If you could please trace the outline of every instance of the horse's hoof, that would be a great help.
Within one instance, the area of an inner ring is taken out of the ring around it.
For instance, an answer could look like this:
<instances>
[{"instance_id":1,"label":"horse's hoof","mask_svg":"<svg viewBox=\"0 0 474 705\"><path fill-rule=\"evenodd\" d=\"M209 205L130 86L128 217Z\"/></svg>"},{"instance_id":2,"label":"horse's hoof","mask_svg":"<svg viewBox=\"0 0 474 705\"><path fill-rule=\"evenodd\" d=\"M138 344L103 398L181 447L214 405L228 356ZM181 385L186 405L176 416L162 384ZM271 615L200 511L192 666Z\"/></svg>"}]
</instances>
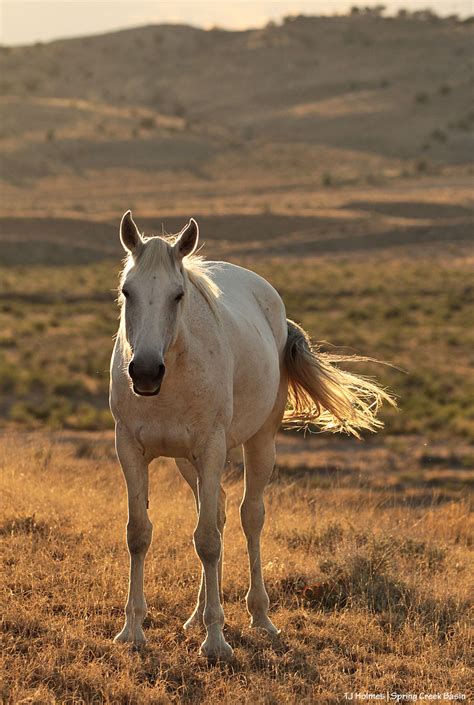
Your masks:
<instances>
[{"instance_id":1,"label":"horse's hoof","mask_svg":"<svg viewBox=\"0 0 474 705\"><path fill-rule=\"evenodd\" d=\"M190 617L183 625L184 631L188 631L195 627L202 626L203 624L203 618L202 613L194 612Z\"/></svg>"},{"instance_id":2,"label":"horse's hoof","mask_svg":"<svg viewBox=\"0 0 474 705\"><path fill-rule=\"evenodd\" d=\"M281 632L271 621L267 616L261 616L263 617L252 618L250 624L251 628L257 628L264 629L269 635L274 636L278 636Z\"/></svg>"},{"instance_id":3,"label":"horse's hoof","mask_svg":"<svg viewBox=\"0 0 474 705\"><path fill-rule=\"evenodd\" d=\"M120 633L116 635L114 639L114 643L131 643L142 644L146 643L146 638L141 628L136 629L133 636L130 631L127 627L124 627Z\"/></svg>"},{"instance_id":4,"label":"horse's hoof","mask_svg":"<svg viewBox=\"0 0 474 705\"><path fill-rule=\"evenodd\" d=\"M131 641L129 634L129 631L124 628L121 632L116 635L113 640L114 643L127 643Z\"/></svg>"},{"instance_id":5,"label":"horse's hoof","mask_svg":"<svg viewBox=\"0 0 474 705\"><path fill-rule=\"evenodd\" d=\"M201 644L200 650L200 654L205 656L208 660L213 662L218 661L230 661L233 657L233 649L225 640L223 636L218 641L213 643L207 639Z\"/></svg>"}]
</instances>

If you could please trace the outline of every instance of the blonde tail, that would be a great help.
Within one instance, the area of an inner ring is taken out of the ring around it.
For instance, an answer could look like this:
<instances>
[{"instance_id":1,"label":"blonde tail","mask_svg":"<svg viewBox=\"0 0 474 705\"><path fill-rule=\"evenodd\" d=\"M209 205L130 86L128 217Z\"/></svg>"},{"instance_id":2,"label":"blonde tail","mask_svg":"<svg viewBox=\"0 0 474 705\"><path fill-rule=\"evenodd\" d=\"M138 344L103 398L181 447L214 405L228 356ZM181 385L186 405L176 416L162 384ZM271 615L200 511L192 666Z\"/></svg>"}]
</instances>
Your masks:
<instances>
[{"instance_id":1,"label":"blonde tail","mask_svg":"<svg viewBox=\"0 0 474 705\"><path fill-rule=\"evenodd\" d=\"M375 382L366 377L354 375L337 367L334 363L358 361L371 361L368 357L338 355L321 352L317 346L313 345L308 335L300 326L288 319L288 337L285 349L285 365L289 379L288 407L283 419L283 424L293 427L305 428L314 424L324 431L343 432L360 438L359 431L366 430L374 432L383 427L383 422L376 417L383 400L396 407L396 401Z\"/></svg>"}]
</instances>

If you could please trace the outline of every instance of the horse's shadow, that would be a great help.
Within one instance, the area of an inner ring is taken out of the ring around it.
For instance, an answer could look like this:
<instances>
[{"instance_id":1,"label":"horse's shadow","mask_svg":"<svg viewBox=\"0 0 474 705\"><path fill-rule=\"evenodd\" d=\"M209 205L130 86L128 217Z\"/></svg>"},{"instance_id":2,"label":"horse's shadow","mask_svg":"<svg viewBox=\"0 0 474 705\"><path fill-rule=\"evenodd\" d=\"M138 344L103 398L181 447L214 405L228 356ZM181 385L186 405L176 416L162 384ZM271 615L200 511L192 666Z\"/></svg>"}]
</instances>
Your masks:
<instances>
[{"instance_id":1,"label":"horse's shadow","mask_svg":"<svg viewBox=\"0 0 474 705\"><path fill-rule=\"evenodd\" d=\"M217 668L224 673L232 673L247 672L249 661L253 671L267 671L272 668L272 659L286 657L286 670L293 671L302 669L306 674L309 667L303 652L298 651L295 655L297 663L292 663L293 659L287 657L293 651L284 635L270 635L262 629L243 630L235 626L226 624L224 628L224 634L235 650L233 658L229 661L223 661L201 657L202 667ZM143 644L138 643L129 645L129 652L145 663L155 651L156 647L151 641ZM193 635L179 634L178 642L190 641L193 649L198 650L203 631L195 629Z\"/></svg>"},{"instance_id":2,"label":"horse's shadow","mask_svg":"<svg viewBox=\"0 0 474 705\"><path fill-rule=\"evenodd\" d=\"M253 653L259 650L270 649L277 655L281 655L289 651L290 647L287 641L281 634L275 635L271 635L262 629L252 629L247 632L231 625L225 625L224 631L230 642L236 648L241 648Z\"/></svg>"},{"instance_id":3,"label":"horse's shadow","mask_svg":"<svg viewBox=\"0 0 474 705\"><path fill-rule=\"evenodd\" d=\"M231 625L227 625L224 630L230 642L236 650L233 661L225 665L224 669L231 669L231 673L249 673L249 666L251 672L263 672L272 674L277 678L277 674L288 673L299 673L309 682L317 683L319 679L319 672L308 661L307 655L303 649L295 649L283 635L269 635L263 630L259 629L244 631ZM242 651L247 653L240 657Z\"/></svg>"},{"instance_id":4,"label":"horse's shadow","mask_svg":"<svg viewBox=\"0 0 474 705\"><path fill-rule=\"evenodd\" d=\"M234 648L234 655L230 661L212 660L198 654L199 644L203 635L203 630L194 630L192 635L182 635L186 645L184 649L188 654L183 653L178 663L172 661L160 652L159 644L151 641L147 644L130 645L130 654L141 661L142 677L152 686L159 680L163 680L169 693L179 692L181 698L184 688L190 701L197 702L204 697L206 674L214 674L226 681L237 678L244 684L248 684L249 679L260 674L276 681L297 676L308 684L317 684L320 679L320 672L311 662L304 648L294 648L283 635L269 635L261 629L244 629L231 625L225 625L224 630L225 637Z\"/></svg>"}]
</instances>

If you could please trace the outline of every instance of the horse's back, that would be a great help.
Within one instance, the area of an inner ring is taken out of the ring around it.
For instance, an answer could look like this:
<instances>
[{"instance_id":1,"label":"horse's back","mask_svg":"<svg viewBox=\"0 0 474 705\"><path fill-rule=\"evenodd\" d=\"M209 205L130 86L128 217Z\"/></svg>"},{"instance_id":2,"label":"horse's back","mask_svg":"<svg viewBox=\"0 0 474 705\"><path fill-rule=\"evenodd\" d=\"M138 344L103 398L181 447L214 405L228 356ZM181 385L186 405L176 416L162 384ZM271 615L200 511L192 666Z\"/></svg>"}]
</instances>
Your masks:
<instances>
[{"instance_id":1,"label":"horse's back","mask_svg":"<svg viewBox=\"0 0 474 705\"><path fill-rule=\"evenodd\" d=\"M260 340L267 340L276 347L279 355L282 353L287 339L286 311L280 295L268 281L254 272L239 266L224 262L209 262L209 269L212 278L219 287L221 292L219 299L219 308L225 319L231 319L244 337L247 331L251 343L255 342L255 333Z\"/></svg>"}]
</instances>

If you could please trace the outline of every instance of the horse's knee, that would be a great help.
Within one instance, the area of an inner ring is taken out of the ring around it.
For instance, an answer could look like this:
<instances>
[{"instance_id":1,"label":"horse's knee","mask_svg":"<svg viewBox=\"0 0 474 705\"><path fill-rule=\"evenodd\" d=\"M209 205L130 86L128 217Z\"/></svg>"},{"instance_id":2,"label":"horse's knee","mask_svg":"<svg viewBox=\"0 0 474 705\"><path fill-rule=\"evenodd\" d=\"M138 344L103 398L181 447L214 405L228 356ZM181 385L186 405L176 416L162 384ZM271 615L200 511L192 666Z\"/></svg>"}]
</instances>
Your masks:
<instances>
[{"instance_id":1,"label":"horse's knee","mask_svg":"<svg viewBox=\"0 0 474 705\"><path fill-rule=\"evenodd\" d=\"M151 542L152 536L152 525L149 521L144 525L131 522L127 523L127 543L130 554L143 554L147 552Z\"/></svg>"},{"instance_id":2,"label":"horse's knee","mask_svg":"<svg viewBox=\"0 0 474 705\"><path fill-rule=\"evenodd\" d=\"M198 527L194 534L194 542L197 554L203 563L216 564L220 558L221 552L221 536L219 530L216 528L203 530Z\"/></svg>"},{"instance_id":3,"label":"horse's knee","mask_svg":"<svg viewBox=\"0 0 474 705\"><path fill-rule=\"evenodd\" d=\"M241 524L245 534L248 535L261 531L263 527L265 518L265 507L262 499L256 500L251 500L245 498L240 507Z\"/></svg>"}]
</instances>

